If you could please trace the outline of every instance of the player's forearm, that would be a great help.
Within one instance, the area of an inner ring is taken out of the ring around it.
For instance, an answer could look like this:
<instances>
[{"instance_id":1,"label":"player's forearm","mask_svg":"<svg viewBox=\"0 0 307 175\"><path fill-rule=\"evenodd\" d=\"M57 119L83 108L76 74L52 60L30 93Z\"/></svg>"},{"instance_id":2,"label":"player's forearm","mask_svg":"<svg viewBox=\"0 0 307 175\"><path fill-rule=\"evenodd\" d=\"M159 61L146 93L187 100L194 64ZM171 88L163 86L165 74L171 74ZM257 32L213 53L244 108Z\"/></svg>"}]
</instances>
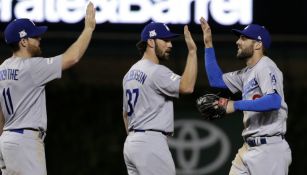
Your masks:
<instances>
[{"instance_id":1,"label":"player's forearm","mask_svg":"<svg viewBox=\"0 0 307 175\"><path fill-rule=\"evenodd\" d=\"M63 55L63 59L62 70L64 70L72 66L78 62L81 59L85 52L89 44L92 37L93 30L88 28L85 28L79 37L66 51Z\"/></svg>"},{"instance_id":2,"label":"player's forearm","mask_svg":"<svg viewBox=\"0 0 307 175\"><path fill-rule=\"evenodd\" d=\"M184 72L182 75L180 83L180 93L184 94L188 94L193 93L196 80L197 76L197 58L196 49L188 52L188 57Z\"/></svg>"},{"instance_id":3,"label":"player's forearm","mask_svg":"<svg viewBox=\"0 0 307 175\"><path fill-rule=\"evenodd\" d=\"M216 58L214 48L206 48L205 51L205 58L204 62L205 64L205 68L209 82L209 83L211 87L220 88L227 88L227 87L222 77L223 73L218 64Z\"/></svg>"},{"instance_id":4,"label":"player's forearm","mask_svg":"<svg viewBox=\"0 0 307 175\"><path fill-rule=\"evenodd\" d=\"M281 98L279 94L278 93L274 93L272 94L266 95L260 98L253 100L243 100L235 101L234 104L234 108L235 110L248 111L264 112L269 111L278 110L281 106Z\"/></svg>"},{"instance_id":5,"label":"player's forearm","mask_svg":"<svg viewBox=\"0 0 307 175\"><path fill-rule=\"evenodd\" d=\"M205 40L204 41L205 48L213 48L213 44L212 40L207 40L209 39Z\"/></svg>"}]
</instances>

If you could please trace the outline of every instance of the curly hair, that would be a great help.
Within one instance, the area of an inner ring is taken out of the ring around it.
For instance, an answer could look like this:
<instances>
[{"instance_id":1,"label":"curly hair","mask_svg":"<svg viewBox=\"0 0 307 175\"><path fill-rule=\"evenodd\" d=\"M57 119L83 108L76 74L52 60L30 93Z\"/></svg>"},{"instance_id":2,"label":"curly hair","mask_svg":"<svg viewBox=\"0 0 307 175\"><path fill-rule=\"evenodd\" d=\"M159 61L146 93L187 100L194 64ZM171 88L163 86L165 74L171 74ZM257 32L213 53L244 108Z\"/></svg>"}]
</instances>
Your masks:
<instances>
[{"instance_id":1,"label":"curly hair","mask_svg":"<svg viewBox=\"0 0 307 175\"><path fill-rule=\"evenodd\" d=\"M146 50L147 46L147 42L141 41L139 41L136 45L136 46L138 50L140 55L143 56L143 55Z\"/></svg>"}]
</instances>

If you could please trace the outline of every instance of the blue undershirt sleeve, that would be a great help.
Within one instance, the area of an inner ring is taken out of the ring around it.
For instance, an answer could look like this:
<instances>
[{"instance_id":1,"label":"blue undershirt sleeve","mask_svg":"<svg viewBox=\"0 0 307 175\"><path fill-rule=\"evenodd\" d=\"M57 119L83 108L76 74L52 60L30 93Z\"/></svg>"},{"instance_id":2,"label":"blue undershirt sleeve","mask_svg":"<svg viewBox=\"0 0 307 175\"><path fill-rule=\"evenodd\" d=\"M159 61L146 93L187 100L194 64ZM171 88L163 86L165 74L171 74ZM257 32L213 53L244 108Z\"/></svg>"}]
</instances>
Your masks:
<instances>
[{"instance_id":1,"label":"blue undershirt sleeve","mask_svg":"<svg viewBox=\"0 0 307 175\"><path fill-rule=\"evenodd\" d=\"M278 110L281 106L281 97L278 93L274 92L276 93L266 95L260 98L253 100L243 100L235 101L234 104L234 109L237 110L246 111L265 112L269 111Z\"/></svg>"},{"instance_id":2,"label":"blue undershirt sleeve","mask_svg":"<svg viewBox=\"0 0 307 175\"><path fill-rule=\"evenodd\" d=\"M220 68L217 62L215 54L214 48L205 48L205 61L204 59L205 65L205 69L208 77L209 83L211 87L228 89L226 88L228 88L224 82L222 77L223 73Z\"/></svg>"}]
</instances>

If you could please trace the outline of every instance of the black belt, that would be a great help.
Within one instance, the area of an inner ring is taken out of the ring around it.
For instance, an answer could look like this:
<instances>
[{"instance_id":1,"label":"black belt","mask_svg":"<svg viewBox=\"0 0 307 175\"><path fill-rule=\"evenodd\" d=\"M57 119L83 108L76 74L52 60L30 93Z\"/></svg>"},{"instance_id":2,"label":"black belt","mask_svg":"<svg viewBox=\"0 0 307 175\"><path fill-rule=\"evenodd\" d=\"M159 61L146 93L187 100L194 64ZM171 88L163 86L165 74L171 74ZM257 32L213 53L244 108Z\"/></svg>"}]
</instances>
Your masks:
<instances>
[{"instance_id":1,"label":"black belt","mask_svg":"<svg viewBox=\"0 0 307 175\"><path fill-rule=\"evenodd\" d=\"M266 138L260 138L259 142L258 142L254 139L247 140L246 143L251 147L252 147L263 144L267 144Z\"/></svg>"},{"instance_id":2,"label":"black belt","mask_svg":"<svg viewBox=\"0 0 307 175\"><path fill-rule=\"evenodd\" d=\"M254 147L262 144L266 144L275 143L284 139L284 135L276 135L278 136L274 136L260 137L250 138L244 139L247 144L251 147Z\"/></svg>"},{"instance_id":3,"label":"black belt","mask_svg":"<svg viewBox=\"0 0 307 175\"><path fill-rule=\"evenodd\" d=\"M129 132L133 131L134 132L144 132L148 131L161 132L163 135L168 136L173 136L173 132L167 132L159 130L153 129L148 129L144 130L140 129L129 129Z\"/></svg>"},{"instance_id":4,"label":"black belt","mask_svg":"<svg viewBox=\"0 0 307 175\"><path fill-rule=\"evenodd\" d=\"M3 130L6 131L14 132L22 134L24 133L24 130L29 130L39 132L39 138L44 139L44 138L46 134L46 133L45 131L41 129L31 128L22 128L18 129L13 129Z\"/></svg>"}]
</instances>

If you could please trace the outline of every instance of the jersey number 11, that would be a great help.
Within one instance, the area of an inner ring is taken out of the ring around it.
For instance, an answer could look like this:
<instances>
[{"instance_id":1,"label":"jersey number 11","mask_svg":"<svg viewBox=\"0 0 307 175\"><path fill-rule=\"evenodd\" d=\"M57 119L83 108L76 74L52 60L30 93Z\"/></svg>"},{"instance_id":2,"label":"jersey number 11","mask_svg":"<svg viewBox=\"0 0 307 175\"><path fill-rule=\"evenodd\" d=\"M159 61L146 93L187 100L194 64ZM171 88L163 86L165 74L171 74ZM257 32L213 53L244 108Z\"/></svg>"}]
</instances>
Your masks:
<instances>
[{"instance_id":1,"label":"jersey number 11","mask_svg":"<svg viewBox=\"0 0 307 175\"><path fill-rule=\"evenodd\" d=\"M14 110L11 98L10 89L8 88L6 89L4 88L2 93L4 98L6 108L9 115L13 114Z\"/></svg>"}]
</instances>

